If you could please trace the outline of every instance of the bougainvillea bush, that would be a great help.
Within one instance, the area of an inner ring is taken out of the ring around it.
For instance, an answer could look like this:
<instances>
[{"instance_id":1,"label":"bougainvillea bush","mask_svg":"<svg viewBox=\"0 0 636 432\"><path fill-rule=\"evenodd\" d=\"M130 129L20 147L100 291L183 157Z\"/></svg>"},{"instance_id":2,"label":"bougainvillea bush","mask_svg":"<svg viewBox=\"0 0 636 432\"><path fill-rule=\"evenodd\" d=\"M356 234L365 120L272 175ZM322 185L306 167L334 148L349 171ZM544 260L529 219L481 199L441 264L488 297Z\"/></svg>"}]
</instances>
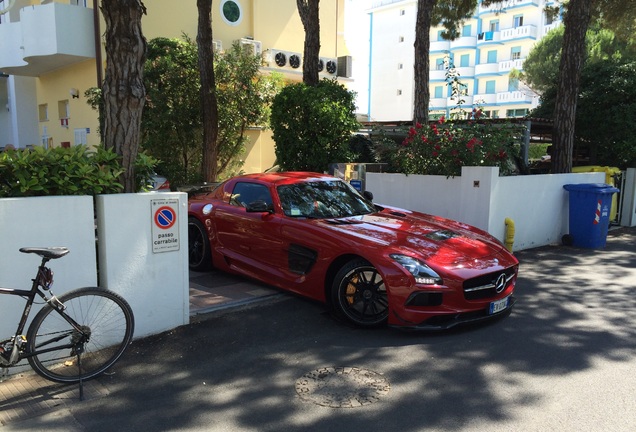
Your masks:
<instances>
[{"instance_id":1,"label":"bougainvillea bush","mask_svg":"<svg viewBox=\"0 0 636 432\"><path fill-rule=\"evenodd\" d=\"M443 116L437 122L426 125L418 124L409 128L403 141L382 145L380 152L393 171L409 174L460 176L462 166L499 166L501 175L510 175L515 169L514 159L518 156L519 140L523 130L521 126L508 123L489 123L481 120L481 110L474 110L469 116L468 121L456 122L447 122Z\"/></svg>"}]
</instances>

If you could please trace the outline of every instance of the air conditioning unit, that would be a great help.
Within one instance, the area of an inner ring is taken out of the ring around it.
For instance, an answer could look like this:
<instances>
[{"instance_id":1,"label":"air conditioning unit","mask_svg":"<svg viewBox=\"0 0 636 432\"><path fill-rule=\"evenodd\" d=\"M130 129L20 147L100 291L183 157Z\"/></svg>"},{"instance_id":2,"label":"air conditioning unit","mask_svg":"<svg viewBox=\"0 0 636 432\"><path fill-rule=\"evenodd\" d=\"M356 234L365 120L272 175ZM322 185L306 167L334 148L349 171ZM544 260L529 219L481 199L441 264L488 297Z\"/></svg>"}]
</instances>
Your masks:
<instances>
[{"instance_id":1,"label":"air conditioning unit","mask_svg":"<svg viewBox=\"0 0 636 432\"><path fill-rule=\"evenodd\" d=\"M350 78L352 75L352 56L342 56L337 58L337 76L342 77Z\"/></svg>"},{"instance_id":2,"label":"air conditioning unit","mask_svg":"<svg viewBox=\"0 0 636 432\"><path fill-rule=\"evenodd\" d=\"M324 72L329 74L332 75L336 74L338 68L337 63L337 59L333 58L320 58L320 61L322 61L324 65L324 69L323 70L319 70L319 72Z\"/></svg>"},{"instance_id":3,"label":"air conditioning unit","mask_svg":"<svg viewBox=\"0 0 636 432\"><path fill-rule=\"evenodd\" d=\"M242 47L251 47L255 56L260 56L262 53L262 42L250 39L245 38L241 38L240 43Z\"/></svg>"},{"instance_id":4,"label":"air conditioning unit","mask_svg":"<svg viewBox=\"0 0 636 432\"><path fill-rule=\"evenodd\" d=\"M289 66L294 69L297 69L302 66L302 57L300 53L290 53L288 60L289 62Z\"/></svg>"},{"instance_id":5,"label":"air conditioning unit","mask_svg":"<svg viewBox=\"0 0 636 432\"><path fill-rule=\"evenodd\" d=\"M278 67L284 67L288 66L289 53L284 51L278 50L271 50L271 63L272 63Z\"/></svg>"},{"instance_id":6,"label":"air conditioning unit","mask_svg":"<svg viewBox=\"0 0 636 432\"><path fill-rule=\"evenodd\" d=\"M221 52L223 48L222 47L222 41L220 40L213 40L213 51L216 52Z\"/></svg>"}]
</instances>

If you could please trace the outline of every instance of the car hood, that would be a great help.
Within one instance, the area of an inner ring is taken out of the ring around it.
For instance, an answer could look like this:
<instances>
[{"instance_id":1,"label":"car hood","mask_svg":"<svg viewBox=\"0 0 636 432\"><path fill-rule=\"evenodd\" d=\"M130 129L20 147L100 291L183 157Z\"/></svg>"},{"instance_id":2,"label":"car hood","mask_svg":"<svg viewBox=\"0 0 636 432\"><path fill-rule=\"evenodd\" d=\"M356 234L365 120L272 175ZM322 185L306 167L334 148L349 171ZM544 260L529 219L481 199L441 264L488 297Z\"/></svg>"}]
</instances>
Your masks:
<instances>
[{"instance_id":1,"label":"car hood","mask_svg":"<svg viewBox=\"0 0 636 432\"><path fill-rule=\"evenodd\" d=\"M502 259L501 265L512 265L515 260L498 240L487 233L465 224L436 216L402 210L386 209L377 213L346 218L321 220L321 224L329 230L336 231L341 235L346 235L354 243L374 244L380 247L389 247L396 250L409 251L413 254L421 256L425 260L448 268L457 267L474 267L481 260L483 265L487 264L484 260L497 262ZM470 266L465 264L472 261Z\"/></svg>"}]
</instances>

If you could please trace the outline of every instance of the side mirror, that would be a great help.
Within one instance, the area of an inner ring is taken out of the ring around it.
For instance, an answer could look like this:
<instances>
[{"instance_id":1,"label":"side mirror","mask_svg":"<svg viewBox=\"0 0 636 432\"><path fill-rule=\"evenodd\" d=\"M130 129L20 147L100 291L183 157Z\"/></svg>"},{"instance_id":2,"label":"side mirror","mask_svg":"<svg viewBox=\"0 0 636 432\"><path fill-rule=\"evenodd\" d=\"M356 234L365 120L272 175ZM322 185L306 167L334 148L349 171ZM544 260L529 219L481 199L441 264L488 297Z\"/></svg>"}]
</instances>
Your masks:
<instances>
[{"instance_id":1,"label":"side mirror","mask_svg":"<svg viewBox=\"0 0 636 432\"><path fill-rule=\"evenodd\" d=\"M371 202L373 202L373 194L369 191L364 190L362 194L364 198L365 198Z\"/></svg>"},{"instance_id":2,"label":"side mirror","mask_svg":"<svg viewBox=\"0 0 636 432\"><path fill-rule=\"evenodd\" d=\"M263 200L257 200L250 203L246 205L246 211L250 213L273 213L273 208L269 205Z\"/></svg>"}]
</instances>

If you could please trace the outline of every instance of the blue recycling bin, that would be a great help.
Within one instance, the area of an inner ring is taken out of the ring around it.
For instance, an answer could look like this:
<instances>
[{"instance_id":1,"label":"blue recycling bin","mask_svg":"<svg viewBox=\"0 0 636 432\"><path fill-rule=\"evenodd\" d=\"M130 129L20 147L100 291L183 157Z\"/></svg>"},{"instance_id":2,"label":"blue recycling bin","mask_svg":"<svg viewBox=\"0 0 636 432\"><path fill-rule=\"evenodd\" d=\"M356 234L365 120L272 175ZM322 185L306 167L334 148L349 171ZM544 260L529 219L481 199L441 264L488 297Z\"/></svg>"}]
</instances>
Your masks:
<instances>
[{"instance_id":1,"label":"blue recycling bin","mask_svg":"<svg viewBox=\"0 0 636 432\"><path fill-rule=\"evenodd\" d=\"M567 184L562 187L569 192L569 232L573 246L585 248L597 249L605 247L610 220L610 216L613 194L620 190L608 184Z\"/></svg>"}]
</instances>

